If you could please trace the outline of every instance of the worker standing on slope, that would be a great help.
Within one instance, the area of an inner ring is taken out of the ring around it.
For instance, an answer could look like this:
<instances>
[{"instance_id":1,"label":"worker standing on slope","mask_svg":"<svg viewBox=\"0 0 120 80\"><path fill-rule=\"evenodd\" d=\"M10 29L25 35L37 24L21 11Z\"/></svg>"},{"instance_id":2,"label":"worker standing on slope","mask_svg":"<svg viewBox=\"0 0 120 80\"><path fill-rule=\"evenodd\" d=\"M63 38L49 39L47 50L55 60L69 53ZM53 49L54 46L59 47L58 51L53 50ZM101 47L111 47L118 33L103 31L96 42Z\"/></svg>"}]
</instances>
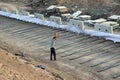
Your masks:
<instances>
[{"instance_id":1,"label":"worker standing on slope","mask_svg":"<svg viewBox=\"0 0 120 80\"><path fill-rule=\"evenodd\" d=\"M50 55L50 59L51 61L53 56L55 61L56 59L56 53L55 46L57 37L58 39L58 34L56 33L55 32L54 36L51 41L50 51L51 51Z\"/></svg>"}]
</instances>

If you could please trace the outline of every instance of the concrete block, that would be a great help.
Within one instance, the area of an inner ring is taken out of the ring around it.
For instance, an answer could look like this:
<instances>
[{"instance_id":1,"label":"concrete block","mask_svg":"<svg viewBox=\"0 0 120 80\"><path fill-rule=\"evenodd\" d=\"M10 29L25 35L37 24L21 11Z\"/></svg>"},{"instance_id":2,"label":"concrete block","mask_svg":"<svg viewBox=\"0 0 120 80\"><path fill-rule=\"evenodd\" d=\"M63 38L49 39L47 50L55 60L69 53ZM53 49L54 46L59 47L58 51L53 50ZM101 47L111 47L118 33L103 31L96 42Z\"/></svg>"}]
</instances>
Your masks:
<instances>
[{"instance_id":1,"label":"concrete block","mask_svg":"<svg viewBox=\"0 0 120 80\"><path fill-rule=\"evenodd\" d=\"M28 16L30 15L30 13L26 11L22 11L21 15Z\"/></svg>"},{"instance_id":2,"label":"concrete block","mask_svg":"<svg viewBox=\"0 0 120 80\"><path fill-rule=\"evenodd\" d=\"M50 16L50 21L56 22L55 21L55 20L54 16Z\"/></svg>"},{"instance_id":3,"label":"concrete block","mask_svg":"<svg viewBox=\"0 0 120 80\"><path fill-rule=\"evenodd\" d=\"M18 10L11 10L10 13L14 14L18 14Z\"/></svg>"},{"instance_id":4,"label":"concrete block","mask_svg":"<svg viewBox=\"0 0 120 80\"><path fill-rule=\"evenodd\" d=\"M52 21L58 24L62 24L62 22L61 17L51 16L50 17L50 21Z\"/></svg>"},{"instance_id":5,"label":"concrete block","mask_svg":"<svg viewBox=\"0 0 120 80\"><path fill-rule=\"evenodd\" d=\"M104 26L99 24L95 24L95 30L98 31L109 33L113 33L113 27L111 26Z\"/></svg>"},{"instance_id":6,"label":"concrete block","mask_svg":"<svg viewBox=\"0 0 120 80\"><path fill-rule=\"evenodd\" d=\"M70 19L69 24L70 26L74 26L80 29L81 30L85 30L84 23L83 21L78 20Z\"/></svg>"},{"instance_id":7,"label":"concrete block","mask_svg":"<svg viewBox=\"0 0 120 80\"><path fill-rule=\"evenodd\" d=\"M1 11L5 12L9 12L7 8L6 7L3 7L2 6Z\"/></svg>"},{"instance_id":8,"label":"concrete block","mask_svg":"<svg viewBox=\"0 0 120 80\"><path fill-rule=\"evenodd\" d=\"M43 14L35 13L34 12L35 18L37 18L43 20L45 19Z\"/></svg>"}]
</instances>

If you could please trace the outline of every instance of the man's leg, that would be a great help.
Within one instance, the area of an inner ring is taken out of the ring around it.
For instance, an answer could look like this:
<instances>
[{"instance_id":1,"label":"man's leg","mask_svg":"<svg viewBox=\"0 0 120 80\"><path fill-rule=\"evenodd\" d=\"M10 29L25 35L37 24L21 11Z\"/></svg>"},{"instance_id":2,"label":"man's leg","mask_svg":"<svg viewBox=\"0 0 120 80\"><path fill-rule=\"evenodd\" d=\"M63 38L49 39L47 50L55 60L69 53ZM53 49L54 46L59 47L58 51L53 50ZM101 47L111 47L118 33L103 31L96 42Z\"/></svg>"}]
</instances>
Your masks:
<instances>
[{"instance_id":1,"label":"man's leg","mask_svg":"<svg viewBox=\"0 0 120 80\"><path fill-rule=\"evenodd\" d=\"M56 60L56 54L55 47L53 52L54 56L54 60Z\"/></svg>"},{"instance_id":2,"label":"man's leg","mask_svg":"<svg viewBox=\"0 0 120 80\"><path fill-rule=\"evenodd\" d=\"M56 53L54 53L54 60L56 60Z\"/></svg>"},{"instance_id":3,"label":"man's leg","mask_svg":"<svg viewBox=\"0 0 120 80\"><path fill-rule=\"evenodd\" d=\"M51 50L50 56L50 60L52 60L52 55L53 51L51 47L50 52Z\"/></svg>"}]
</instances>

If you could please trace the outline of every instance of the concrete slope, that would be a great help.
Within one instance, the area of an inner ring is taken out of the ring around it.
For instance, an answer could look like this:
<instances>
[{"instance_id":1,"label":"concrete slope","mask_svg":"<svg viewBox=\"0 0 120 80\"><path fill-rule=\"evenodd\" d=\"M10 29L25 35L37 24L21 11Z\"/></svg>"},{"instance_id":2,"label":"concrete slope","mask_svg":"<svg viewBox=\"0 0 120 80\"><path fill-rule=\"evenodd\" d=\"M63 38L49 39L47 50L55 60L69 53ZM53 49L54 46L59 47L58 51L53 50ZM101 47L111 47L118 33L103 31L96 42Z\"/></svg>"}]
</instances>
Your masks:
<instances>
[{"instance_id":1,"label":"concrete slope","mask_svg":"<svg viewBox=\"0 0 120 80\"><path fill-rule=\"evenodd\" d=\"M120 80L120 43L114 43L110 41L100 38L96 37L92 37L88 35L82 35L84 34L77 35L77 34L61 30L50 28L46 26L33 24L32 23L28 23L0 16L0 38L6 38L6 41L9 43L13 44L14 46L18 46L23 48L30 52L25 54L27 54L32 56L35 60L40 61L40 60L49 65L53 66L57 69L59 69L65 71L65 72L73 75L76 76L75 80L100 80ZM56 47L57 57L57 61L53 62L52 63L49 59L50 52L49 51L50 42L54 32L57 32L60 36L58 40L57 41Z\"/></svg>"}]
</instances>

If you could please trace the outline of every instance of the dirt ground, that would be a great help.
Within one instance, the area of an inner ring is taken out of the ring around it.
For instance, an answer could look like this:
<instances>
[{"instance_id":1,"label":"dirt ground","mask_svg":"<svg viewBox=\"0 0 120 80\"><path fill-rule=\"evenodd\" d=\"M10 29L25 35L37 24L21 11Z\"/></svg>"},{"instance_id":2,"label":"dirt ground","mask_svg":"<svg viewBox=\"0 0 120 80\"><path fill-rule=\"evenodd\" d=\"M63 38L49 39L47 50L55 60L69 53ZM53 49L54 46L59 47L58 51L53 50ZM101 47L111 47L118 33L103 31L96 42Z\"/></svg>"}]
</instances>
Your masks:
<instances>
[{"instance_id":1,"label":"dirt ground","mask_svg":"<svg viewBox=\"0 0 120 80\"><path fill-rule=\"evenodd\" d=\"M0 49L0 80L55 80L54 76L45 70L35 67L35 63L33 61L32 64L25 64L25 61L22 59L21 59L17 56L12 55L11 53L7 52L4 50Z\"/></svg>"}]
</instances>

